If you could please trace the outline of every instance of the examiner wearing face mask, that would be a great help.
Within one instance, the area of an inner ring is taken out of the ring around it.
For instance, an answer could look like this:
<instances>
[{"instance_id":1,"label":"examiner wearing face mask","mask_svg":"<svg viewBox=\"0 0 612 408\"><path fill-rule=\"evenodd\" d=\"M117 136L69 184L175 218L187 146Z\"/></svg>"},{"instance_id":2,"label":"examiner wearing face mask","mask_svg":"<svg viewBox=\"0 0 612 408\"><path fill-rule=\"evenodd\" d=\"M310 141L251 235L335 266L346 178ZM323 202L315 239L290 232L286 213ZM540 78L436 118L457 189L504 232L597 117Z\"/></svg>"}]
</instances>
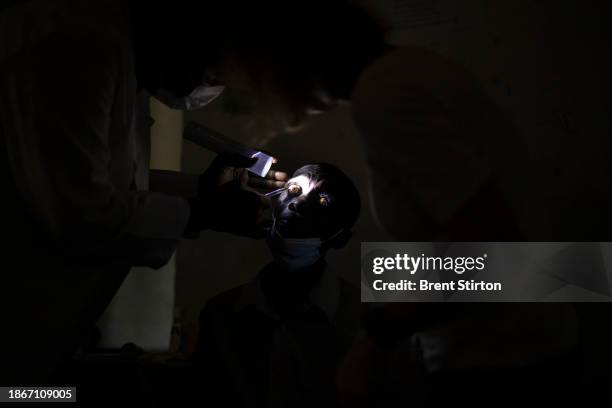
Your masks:
<instances>
[{"instance_id":1,"label":"examiner wearing face mask","mask_svg":"<svg viewBox=\"0 0 612 408\"><path fill-rule=\"evenodd\" d=\"M378 47L378 41L367 47L359 38L377 30L365 12L342 1L312 1L299 6L279 1L261 3L209 2L176 1L146 3L112 0L39 0L14 2L0 8L0 186L3 192L3 234L8 243L2 246L3 271L0 296L0 324L5 329L0 341L0 384L29 385L45 384L61 362L67 360L112 298L132 266L161 267L170 259L179 241L207 228L253 237L259 230L258 217L264 204L259 194L246 190L233 167L247 167L249 160L218 161L202 176L150 172L149 97L153 95L172 108L195 109L213 100L236 76L271 97L297 114L331 108L342 93L329 70L340 69L347 78L345 66ZM278 172L267 186L280 187L286 175ZM340 20L344 30L336 30Z\"/></svg>"},{"instance_id":2,"label":"examiner wearing face mask","mask_svg":"<svg viewBox=\"0 0 612 408\"><path fill-rule=\"evenodd\" d=\"M345 246L351 235L351 228L358 216L360 208L359 194L352 183L340 170L329 164L306 165L297 170L287 184L288 190L281 195L274 211L274 222L267 240L274 261L262 269L253 281L223 293L212 299L201 313L199 336L196 357L200 367L199 391L203 385L208 404L214 401L233 406L269 406L290 407L333 406L335 402L334 375L342 354L357 332L359 321L359 291L327 269L325 258L328 249Z\"/></svg>"}]
</instances>

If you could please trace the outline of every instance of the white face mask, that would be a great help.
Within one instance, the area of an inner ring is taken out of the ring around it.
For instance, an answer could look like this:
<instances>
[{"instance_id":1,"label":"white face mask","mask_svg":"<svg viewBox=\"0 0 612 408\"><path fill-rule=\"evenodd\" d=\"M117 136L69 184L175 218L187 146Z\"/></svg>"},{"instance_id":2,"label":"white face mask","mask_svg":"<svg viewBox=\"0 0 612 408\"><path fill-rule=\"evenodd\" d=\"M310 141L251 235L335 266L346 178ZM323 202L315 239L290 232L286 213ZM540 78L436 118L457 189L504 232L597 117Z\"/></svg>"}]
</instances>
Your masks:
<instances>
[{"instance_id":1,"label":"white face mask","mask_svg":"<svg viewBox=\"0 0 612 408\"><path fill-rule=\"evenodd\" d=\"M180 110L192 110L200 108L211 102L221 94L225 88L223 85L216 86L200 85L187 96L183 97L179 97L175 95L170 91L163 88L159 89L155 95L155 98L170 108Z\"/></svg>"},{"instance_id":2,"label":"white face mask","mask_svg":"<svg viewBox=\"0 0 612 408\"><path fill-rule=\"evenodd\" d=\"M311 238L288 238L281 235L276 228L275 217L267 240L267 244L275 261L285 266L288 270L295 271L314 265L323 255L322 250L323 244L331 240L342 232L341 230L334 234L329 238L324 241L317 237Z\"/></svg>"}]
</instances>

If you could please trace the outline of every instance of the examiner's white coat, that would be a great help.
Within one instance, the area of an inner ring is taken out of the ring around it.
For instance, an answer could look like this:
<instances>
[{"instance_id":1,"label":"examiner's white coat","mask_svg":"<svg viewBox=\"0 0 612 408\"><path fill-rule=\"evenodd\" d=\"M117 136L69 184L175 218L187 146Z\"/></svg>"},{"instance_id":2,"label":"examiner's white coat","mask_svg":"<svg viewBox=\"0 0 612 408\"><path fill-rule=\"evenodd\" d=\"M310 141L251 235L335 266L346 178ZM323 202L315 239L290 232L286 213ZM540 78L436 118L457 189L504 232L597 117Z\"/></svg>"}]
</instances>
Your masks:
<instances>
[{"instance_id":1,"label":"examiner's white coat","mask_svg":"<svg viewBox=\"0 0 612 408\"><path fill-rule=\"evenodd\" d=\"M1 12L0 17L0 178L4 206L1 293L1 380L32 382L45 377L87 331L110 300L132 265L159 267L168 261L183 233L190 210L185 199L168 194L149 192L149 135L148 96L138 94L125 3L109 1L88 2L56 0L20 3Z\"/></svg>"}]
</instances>

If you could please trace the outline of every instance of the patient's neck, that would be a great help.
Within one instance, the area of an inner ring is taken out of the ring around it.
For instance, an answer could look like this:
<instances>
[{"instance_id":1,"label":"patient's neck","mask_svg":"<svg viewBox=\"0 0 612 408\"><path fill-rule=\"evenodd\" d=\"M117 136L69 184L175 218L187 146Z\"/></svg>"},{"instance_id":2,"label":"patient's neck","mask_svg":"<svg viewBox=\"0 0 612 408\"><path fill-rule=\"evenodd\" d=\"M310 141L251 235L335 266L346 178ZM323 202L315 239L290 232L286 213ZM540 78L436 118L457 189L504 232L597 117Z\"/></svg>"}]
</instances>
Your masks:
<instances>
[{"instance_id":1,"label":"patient's neck","mask_svg":"<svg viewBox=\"0 0 612 408\"><path fill-rule=\"evenodd\" d=\"M301 307L307 299L308 295L320 279L326 268L326 263L323 257L313 265L299 270L288 270L279 264L274 262L264 269L260 275L262 290L268 301L277 312L281 315L290 313Z\"/></svg>"}]
</instances>

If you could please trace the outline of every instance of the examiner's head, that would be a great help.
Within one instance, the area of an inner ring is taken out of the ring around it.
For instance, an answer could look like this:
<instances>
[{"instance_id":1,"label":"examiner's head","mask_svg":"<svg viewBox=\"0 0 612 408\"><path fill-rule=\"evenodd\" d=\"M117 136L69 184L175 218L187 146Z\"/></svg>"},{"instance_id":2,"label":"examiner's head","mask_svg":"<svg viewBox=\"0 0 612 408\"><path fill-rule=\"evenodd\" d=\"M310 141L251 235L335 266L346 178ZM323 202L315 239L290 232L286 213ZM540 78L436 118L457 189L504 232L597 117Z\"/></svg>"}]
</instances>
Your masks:
<instances>
[{"instance_id":1,"label":"examiner's head","mask_svg":"<svg viewBox=\"0 0 612 408\"><path fill-rule=\"evenodd\" d=\"M384 29L378 20L360 3L349 0L312 0L304 2L294 2L277 0L262 2L240 2L233 0L206 3L204 8L200 2L177 0L170 5L163 2L148 2L144 8L139 2L132 2L132 20L138 53L144 60L137 61L139 85L158 96L161 89L177 97L187 97L197 86L215 81L230 87L247 87L255 90L266 98L273 99L288 112L290 124L296 124L309 115L332 109L339 102L348 100L360 74L369 63L385 52ZM236 78L246 79L245 84Z\"/></svg>"}]
</instances>

